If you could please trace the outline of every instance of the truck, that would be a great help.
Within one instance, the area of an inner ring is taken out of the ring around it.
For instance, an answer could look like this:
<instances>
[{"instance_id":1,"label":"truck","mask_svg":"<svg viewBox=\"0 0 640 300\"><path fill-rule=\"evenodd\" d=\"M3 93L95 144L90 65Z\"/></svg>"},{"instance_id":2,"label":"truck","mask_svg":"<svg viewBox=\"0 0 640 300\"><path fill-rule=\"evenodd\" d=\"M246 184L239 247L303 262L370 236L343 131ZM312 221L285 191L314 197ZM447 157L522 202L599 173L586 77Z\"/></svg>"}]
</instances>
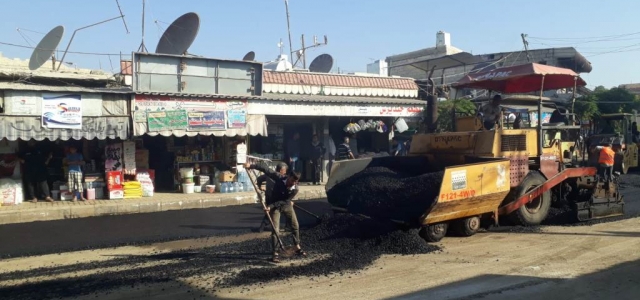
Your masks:
<instances>
[{"instance_id":1,"label":"truck","mask_svg":"<svg viewBox=\"0 0 640 300\"><path fill-rule=\"evenodd\" d=\"M624 201L618 190L618 175L611 181L603 181L598 175L596 165L590 165L588 160L580 159L575 144L580 132L580 126L564 123L549 123L535 122L533 127L514 129L503 126L488 131L471 125L480 123L475 115L456 121L457 128L471 128L471 131L461 131L417 134L413 136L409 155L402 157L367 158L334 162L326 186L328 201L336 211L353 212L350 202L333 195L331 191L346 180L368 168L384 167L401 172L411 169L413 173L443 172L436 198L423 200L432 203L413 224L418 224L420 236L428 242L439 242L450 229L463 236L472 236L483 226L498 225L503 221L525 226L538 226L548 215L553 201L565 201L570 203L576 221L582 221L624 215ZM573 87L587 85L578 75L571 70L535 64L496 69L489 72L469 74L455 84L456 88L484 88L505 93L521 93ZM542 116L542 91L537 102L537 116ZM392 209L402 211L406 208L391 205Z\"/></svg>"}]
</instances>

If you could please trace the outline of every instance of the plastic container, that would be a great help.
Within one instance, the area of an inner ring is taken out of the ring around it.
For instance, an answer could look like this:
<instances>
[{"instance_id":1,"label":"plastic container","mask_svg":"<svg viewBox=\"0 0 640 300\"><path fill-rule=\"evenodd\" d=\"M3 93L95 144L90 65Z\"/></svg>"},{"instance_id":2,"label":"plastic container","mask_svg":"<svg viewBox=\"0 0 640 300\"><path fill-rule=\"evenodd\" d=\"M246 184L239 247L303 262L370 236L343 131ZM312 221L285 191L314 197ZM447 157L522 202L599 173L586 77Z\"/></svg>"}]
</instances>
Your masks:
<instances>
[{"instance_id":1,"label":"plastic container","mask_svg":"<svg viewBox=\"0 0 640 300\"><path fill-rule=\"evenodd\" d=\"M202 186L200 185L194 185L194 192L196 193L198 193L202 192Z\"/></svg>"},{"instance_id":2,"label":"plastic container","mask_svg":"<svg viewBox=\"0 0 640 300\"><path fill-rule=\"evenodd\" d=\"M221 193L228 193L229 191L228 186L226 182L224 182L220 184L220 189Z\"/></svg>"},{"instance_id":3,"label":"plastic container","mask_svg":"<svg viewBox=\"0 0 640 300\"><path fill-rule=\"evenodd\" d=\"M52 197L55 200L60 200L59 195L60 197L60 191L58 190L53 190L51 191Z\"/></svg>"},{"instance_id":4,"label":"plastic container","mask_svg":"<svg viewBox=\"0 0 640 300\"><path fill-rule=\"evenodd\" d=\"M206 185L206 192L209 193L214 193L216 189L216 186L214 185Z\"/></svg>"},{"instance_id":5,"label":"plastic container","mask_svg":"<svg viewBox=\"0 0 640 300\"><path fill-rule=\"evenodd\" d=\"M194 172L193 168L181 168L180 170L180 174L182 178L193 178L194 176Z\"/></svg>"},{"instance_id":6,"label":"plastic container","mask_svg":"<svg viewBox=\"0 0 640 300\"><path fill-rule=\"evenodd\" d=\"M95 200L96 198L96 193L94 188L90 188L86 190L87 198L89 200Z\"/></svg>"},{"instance_id":7,"label":"plastic container","mask_svg":"<svg viewBox=\"0 0 640 300\"><path fill-rule=\"evenodd\" d=\"M194 193L195 184L193 183L186 183L182 184L182 189L184 194L190 194Z\"/></svg>"}]
</instances>

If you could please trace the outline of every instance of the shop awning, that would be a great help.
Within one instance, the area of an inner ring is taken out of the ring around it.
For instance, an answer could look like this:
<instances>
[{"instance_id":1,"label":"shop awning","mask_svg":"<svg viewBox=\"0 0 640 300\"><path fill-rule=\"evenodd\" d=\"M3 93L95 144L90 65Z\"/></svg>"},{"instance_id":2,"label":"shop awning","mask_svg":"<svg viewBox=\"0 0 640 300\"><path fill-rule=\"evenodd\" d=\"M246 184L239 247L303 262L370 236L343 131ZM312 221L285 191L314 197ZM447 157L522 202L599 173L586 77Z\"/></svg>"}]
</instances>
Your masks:
<instances>
[{"instance_id":1,"label":"shop awning","mask_svg":"<svg viewBox=\"0 0 640 300\"><path fill-rule=\"evenodd\" d=\"M134 136L141 136L146 134L152 136L160 135L165 136L169 136L173 135L177 137L186 136L206 135L221 136L234 136L238 135L243 136L249 135L254 136L258 135L267 136L267 123L265 115L247 115L246 122L246 127L243 129L210 130L186 130L182 129L174 130L165 130L154 132L148 131L148 123L144 122L134 122Z\"/></svg>"},{"instance_id":2,"label":"shop awning","mask_svg":"<svg viewBox=\"0 0 640 300\"><path fill-rule=\"evenodd\" d=\"M82 117L82 129L51 129L42 127L40 117L14 116L2 116L0 119L0 139L5 138L11 141L19 140L27 140L34 139L38 141L48 139L52 141L73 139L78 140L83 138L90 139L97 138L103 140L108 138L115 139L115 138L128 139L129 127L129 117Z\"/></svg>"}]
</instances>

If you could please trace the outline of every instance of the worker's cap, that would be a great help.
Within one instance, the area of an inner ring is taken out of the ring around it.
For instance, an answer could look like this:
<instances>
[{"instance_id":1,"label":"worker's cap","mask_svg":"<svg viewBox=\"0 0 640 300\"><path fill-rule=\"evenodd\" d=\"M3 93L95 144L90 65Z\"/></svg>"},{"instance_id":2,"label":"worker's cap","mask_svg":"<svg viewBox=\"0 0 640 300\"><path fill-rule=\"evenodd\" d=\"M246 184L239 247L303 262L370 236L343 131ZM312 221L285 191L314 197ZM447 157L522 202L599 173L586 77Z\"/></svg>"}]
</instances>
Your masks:
<instances>
[{"instance_id":1,"label":"worker's cap","mask_svg":"<svg viewBox=\"0 0 640 300\"><path fill-rule=\"evenodd\" d=\"M497 94L493 96L492 100L495 101L501 101L502 99L501 95L499 94Z\"/></svg>"}]
</instances>

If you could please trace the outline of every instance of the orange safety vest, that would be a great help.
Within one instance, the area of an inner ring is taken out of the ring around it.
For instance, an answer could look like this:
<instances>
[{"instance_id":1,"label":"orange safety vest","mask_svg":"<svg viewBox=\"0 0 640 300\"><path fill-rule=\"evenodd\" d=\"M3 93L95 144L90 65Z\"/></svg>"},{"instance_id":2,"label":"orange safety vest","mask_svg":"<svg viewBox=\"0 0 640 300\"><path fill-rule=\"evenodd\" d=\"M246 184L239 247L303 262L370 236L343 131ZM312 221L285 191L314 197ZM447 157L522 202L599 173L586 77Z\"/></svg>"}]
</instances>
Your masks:
<instances>
[{"instance_id":1,"label":"orange safety vest","mask_svg":"<svg viewBox=\"0 0 640 300\"><path fill-rule=\"evenodd\" d=\"M615 152L609 147L604 147L600 151L598 163L611 166L614 165L614 160Z\"/></svg>"}]
</instances>

